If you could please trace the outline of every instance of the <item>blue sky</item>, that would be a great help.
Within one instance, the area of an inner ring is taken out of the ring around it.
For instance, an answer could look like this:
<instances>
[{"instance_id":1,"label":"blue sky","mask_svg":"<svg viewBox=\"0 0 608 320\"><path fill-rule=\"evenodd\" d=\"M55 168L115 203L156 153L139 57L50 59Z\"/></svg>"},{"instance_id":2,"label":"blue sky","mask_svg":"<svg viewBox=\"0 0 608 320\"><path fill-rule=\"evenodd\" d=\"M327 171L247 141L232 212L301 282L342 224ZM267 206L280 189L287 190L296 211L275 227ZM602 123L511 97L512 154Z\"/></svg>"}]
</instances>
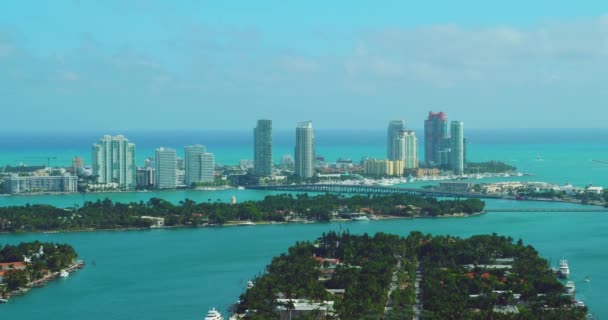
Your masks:
<instances>
[{"instance_id":1,"label":"blue sky","mask_svg":"<svg viewBox=\"0 0 608 320\"><path fill-rule=\"evenodd\" d=\"M2 2L0 13L0 104L3 119L1 131L22 131L248 129L260 118L272 118L276 128L292 128L297 121L312 119L316 128L349 128L384 129L390 119L405 119L407 127L420 128L428 111L447 111L449 119L460 120L469 128L586 127L606 127L608 92L608 1L427 1L188 1L118 0L94 1L79 0L11 0Z\"/></svg>"}]
</instances>

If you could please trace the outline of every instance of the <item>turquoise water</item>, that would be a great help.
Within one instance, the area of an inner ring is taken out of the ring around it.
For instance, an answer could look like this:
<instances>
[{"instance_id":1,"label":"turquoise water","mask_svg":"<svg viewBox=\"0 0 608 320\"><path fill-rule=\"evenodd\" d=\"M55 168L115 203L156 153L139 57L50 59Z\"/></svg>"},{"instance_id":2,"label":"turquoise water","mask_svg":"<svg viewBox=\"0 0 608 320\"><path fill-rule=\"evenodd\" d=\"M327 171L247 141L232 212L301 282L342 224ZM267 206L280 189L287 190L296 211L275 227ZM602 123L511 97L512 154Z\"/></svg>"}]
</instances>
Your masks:
<instances>
[{"instance_id":1,"label":"turquoise water","mask_svg":"<svg viewBox=\"0 0 608 320\"><path fill-rule=\"evenodd\" d=\"M90 264L67 279L54 282L23 297L15 298L8 304L0 306L0 315L25 319L55 318L62 319L202 319L208 308L215 306L223 310L239 296L247 280L260 273L272 257L284 251L296 241L317 238L323 231L347 229L354 233L385 232L406 235L413 229L427 233L465 236L493 232L523 239L527 243L535 246L554 266L561 257L569 259L572 271L571 278L577 286L577 297L583 300L599 318L608 316L607 297L602 291L608 284L605 266L608 256L605 249L608 244L608 215L601 213L492 213L478 217L380 221L298 225L278 225L189 229L48 234L0 235L0 242L14 243L35 240L63 242L71 243L86 261L96 260L96 266ZM491 207L536 206L536 203L493 201ZM588 285L582 281L588 274L592 280Z\"/></svg>"},{"instance_id":2,"label":"turquoise water","mask_svg":"<svg viewBox=\"0 0 608 320\"><path fill-rule=\"evenodd\" d=\"M281 225L141 231L8 235L0 235L0 244L36 240L72 243L85 261L97 260L96 267L90 264L67 279L54 282L0 307L0 316L28 319L53 318L64 319L202 319L209 308L215 306L223 310L238 298L248 280L263 270L273 256L283 252L297 241L316 238L324 231L346 229L358 233L379 231L407 235L412 229L435 234L448 234L460 236L495 232L521 239L535 247L555 266L561 257L569 259L579 299L583 300L600 319L608 316L608 298L602 291L608 284L608 276L605 271L608 258L608 213L492 213L478 217L467 218L401 220L334 224ZM608 186L608 166L590 161L594 159L608 160L608 130L520 130L486 131L469 131L468 158L473 161L499 159L514 165L523 171L533 173L533 177L503 178L498 180L530 180L581 185L591 184ZM161 197L176 203L186 198L202 201L228 201L234 194L239 201L261 199L270 192L231 189L222 191L182 191L135 193L110 193L79 195L0 196L0 206L46 203L66 207L107 196L116 201L146 201L151 197ZM37 134L11 139L14 135L0 132L0 164L16 164L28 157L53 155L59 158L55 161L67 164L74 155L89 156L89 147L101 134L92 134L52 136ZM250 131L242 134L214 132L213 133L125 134L138 144L138 161L144 161L142 156L160 144L177 148L192 143L205 143L216 155L218 162L234 163L242 158L251 158ZM383 157L384 149L384 132L321 132L316 135L317 150L331 161L341 157L350 157L356 160L363 156ZM565 208L576 206L569 204L504 201L492 200L487 202L490 208L556 207ZM275 138L275 159L293 150L291 132ZM588 274L592 280L588 285L582 281ZM420 181L412 186L430 184Z\"/></svg>"}]
</instances>

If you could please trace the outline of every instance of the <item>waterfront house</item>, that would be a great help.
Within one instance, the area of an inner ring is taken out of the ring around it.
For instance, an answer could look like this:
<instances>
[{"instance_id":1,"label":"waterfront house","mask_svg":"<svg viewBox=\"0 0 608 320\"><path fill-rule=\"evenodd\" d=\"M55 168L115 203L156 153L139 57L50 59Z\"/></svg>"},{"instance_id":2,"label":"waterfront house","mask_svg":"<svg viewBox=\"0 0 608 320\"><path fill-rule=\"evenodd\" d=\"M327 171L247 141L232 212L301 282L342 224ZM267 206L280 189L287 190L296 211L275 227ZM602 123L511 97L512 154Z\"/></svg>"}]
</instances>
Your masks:
<instances>
[{"instance_id":1,"label":"waterfront house","mask_svg":"<svg viewBox=\"0 0 608 320\"><path fill-rule=\"evenodd\" d=\"M323 319L332 318L334 311L334 301L328 301L316 302L306 299L277 299L278 304L277 309L281 320L294 319L304 315L314 315L314 319Z\"/></svg>"}]
</instances>

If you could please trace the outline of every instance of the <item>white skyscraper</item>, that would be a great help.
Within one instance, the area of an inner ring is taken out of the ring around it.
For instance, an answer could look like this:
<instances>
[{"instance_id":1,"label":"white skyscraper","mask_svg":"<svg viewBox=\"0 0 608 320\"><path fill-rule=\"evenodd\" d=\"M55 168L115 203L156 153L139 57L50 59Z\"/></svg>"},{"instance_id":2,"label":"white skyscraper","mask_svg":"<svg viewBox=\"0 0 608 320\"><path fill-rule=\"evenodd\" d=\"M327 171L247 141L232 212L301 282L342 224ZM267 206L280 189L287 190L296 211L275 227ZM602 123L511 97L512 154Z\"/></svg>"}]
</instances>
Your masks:
<instances>
[{"instance_id":1,"label":"white skyscraper","mask_svg":"<svg viewBox=\"0 0 608 320\"><path fill-rule=\"evenodd\" d=\"M214 182L215 180L215 167L214 154L212 153L204 153L200 156L201 162L201 174L200 181L203 182Z\"/></svg>"},{"instance_id":2,"label":"white skyscraper","mask_svg":"<svg viewBox=\"0 0 608 320\"><path fill-rule=\"evenodd\" d=\"M451 149L450 156L450 166L454 173L461 174L464 170L464 126L463 122L457 121L451 121L451 132L450 145Z\"/></svg>"},{"instance_id":3,"label":"white skyscraper","mask_svg":"<svg viewBox=\"0 0 608 320\"><path fill-rule=\"evenodd\" d=\"M162 147L155 150L155 164L156 168L155 172L156 176L155 187L158 189L172 189L176 188L177 182L177 161L176 152L174 149L164 148Z\"/></svg>"},{"instance_id":4,"label":"white skyscraper","mask_svg":"<svg viewBox=\"0 0 608 320\"><path fill-rule=\"evenodd\" d=\"M215 166L214 155L211 153L207 153L204 145L193 145L185 147L185 184L190 187L193 183L206 182L214 182L215 178Z\"/></svg>"},{"instance_id":5,"label":"white skyscraper","mask_svg":"<svg viewBox=\"0 0 608 320\"><path fill-rule=\"evenodd\" d=\"M400 133L405 130L405 125L403 120L394 120L389 122L387 133L387 159L392 160L403 160L402 158L403 150L402 141L400 141L401 135Z\"/></svg>"},{"instance_id":6,"label":"white skyscraper","mask_svg":"<svg viewBox=\"0 0 608 320\"><path fill-rule=\"evenodd\" d=\"M193 145L185 147L185 185L190 186L194 183L201 182L201 174L202 170L201 157L206 151L205 146L201 145Z\"/></svg>"},{"instance_id":7,"label":"white skyscraper","mask_svg":"<svg viewBox=\"0 0 608 320\"><path fill-rule=\"evenodd\" d=\"M102 184L111 183L117 183L119 188L129 190L134 189L136 185L135 148L135 144L129 142L124 136L120 135L113 137L106 135L97 143L92 146L92 163L93 175L97 176L97 182Z\"/></svg>"},{"instance_id":8,"label":"white skyscraper","mask_svg":"<svg viewBox=\"0 0 608 320\"><path fill-rule=\"evenodd\" d=\"M403 160L405 161L405 169L411 169L418 168L419 164L418 155L418 143L417 138L414 131L403 131L402 133L404 149L404 156Z\"/></svg>"},{"instance_id":9,"label":"white skyscraper","mask_svg":"<svg viewBox=\"0 0 608 320\"><path fill-rule=\"evenodd\" d=\"M311 178L314 174L314 134L312 125L312 121L298 123L296 130L295 164L295 175L302 178Z\"/></svg>"}]
</instances>

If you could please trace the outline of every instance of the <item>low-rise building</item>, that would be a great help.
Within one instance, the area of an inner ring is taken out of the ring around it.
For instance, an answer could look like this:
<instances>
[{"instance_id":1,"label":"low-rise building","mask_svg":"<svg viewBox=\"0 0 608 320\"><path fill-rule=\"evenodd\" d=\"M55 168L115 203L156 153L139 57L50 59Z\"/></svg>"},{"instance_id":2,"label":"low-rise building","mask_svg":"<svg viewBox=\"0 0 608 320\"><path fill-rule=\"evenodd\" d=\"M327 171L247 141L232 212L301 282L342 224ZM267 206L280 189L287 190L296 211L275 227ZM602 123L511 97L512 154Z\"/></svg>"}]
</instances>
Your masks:
<instances>
[{"instance_id":1,"label":"low-rise building","mask_svg":"<svg viewBox=\"0 0 608 320\"><path fill-rule=\"evenodd\" d=\"M4 182L4 188L6 193L13 194L28 192L77 192L78 178L69 174L65 174L60 176L20 176L13 174L8 177Z\"/></svg>"},{"instance_id":2,"label":"low-rise building","mask_svg":"<svg viewBox=\"0 0 608 320\"><path fill-rule=\"evenodd\" d=\"M470 183L466 182L440 182L439 185L439 190L443 191L452 192L468 192L471 187L474 186Z\"/></svg>"},{"instance_id":3,"label":"low-rise building","mask_svg":"<svg viewBox=\"0 0 608 320\"><path fill-rule=\"evenodd\" d=\"M165 219L161 217L145 216L141 216L140 218L153 221L151 222L153 223L149 226L152 228L163 228Z\"/></svg>"},{"instance_id":4,"label":"low-rise building","mask_svg":"<svg viewBox=\"0 0 608 320\"><path fill-rule=\"evenodd\" d=\"M315 312L315 319L326 319L334 315L334 301L328 301L316 302L306 299L277 299L278 304L277 309L281 320L288 320L297 318L304 315L309 315Z\"/></svg>"},{"instance_id":5,"label":"low-rise building","mask_svg":"<svg viewBox=\"0 0 608 320\"><path fill-rule=\"evenodd\" d=\"M592 185L585 187L585 192L587 193L598 194L602 194L603 192L603 187L599 186L590 186Z\"/></svg>"},{"instance_id":6,"label":"low-rise building","mask_svg":"<svg viewBox=\"0 0 608 320\"><path fill-rule=\"evenodd\" d=\"M372 176L402 176L404 172L405 168L405 162L402 160L371 159L369 159L364 162L364 174Z\"/></svg>"},{"instance_id":7,"label":"low-rise building","mask_svg":"<svg viewBox=\"0 0 608 320\"><path fill-rule=\"evenodd\" d=\"M138 168L137 171L136 175L137 187L140 188L153 188L153 187L155 183L155 169L152 167L147 166L149 167Z\"/></svg>"},{"instance_id":8,"label":"low-rise building","mask_svg":"<svg viewBox=\"0 0 608 320\"><path fill-rule=\"evenodd\" d=\"M417 178L426 177L435 177L440 175L441 171L437 168L417 168L413 169L406 169L404 173L407 176L411 175L412 176Z\"/></svg>"}]
</instances>

